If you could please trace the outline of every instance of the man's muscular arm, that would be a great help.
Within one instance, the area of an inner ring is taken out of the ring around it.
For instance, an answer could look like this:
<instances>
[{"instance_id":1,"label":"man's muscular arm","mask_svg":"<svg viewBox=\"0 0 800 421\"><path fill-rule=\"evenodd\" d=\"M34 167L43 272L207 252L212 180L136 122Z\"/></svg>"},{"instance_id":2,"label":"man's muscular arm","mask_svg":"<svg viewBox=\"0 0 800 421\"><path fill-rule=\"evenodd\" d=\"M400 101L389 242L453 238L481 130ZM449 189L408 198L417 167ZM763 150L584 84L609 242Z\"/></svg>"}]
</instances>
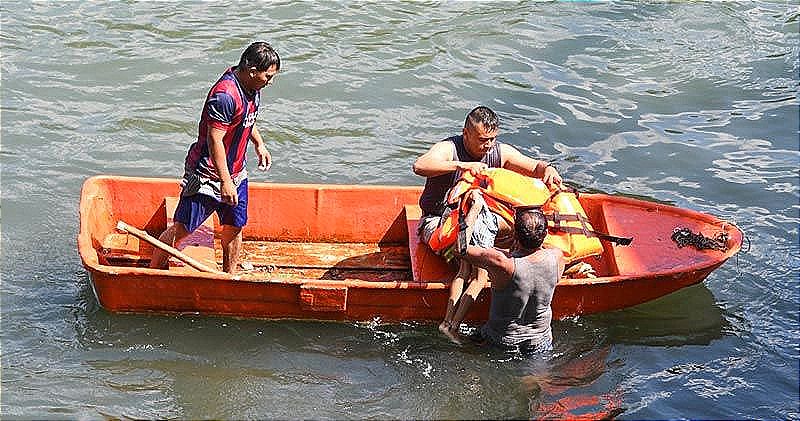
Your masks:
<instances>
[{"instance_id":1,"label":"man's muscular arm","mask_svg":"<svg viewBox=\"0 0 800 421\"><path fill-rule=\"evenodd\" d=\"M454 161L452 158L454 154L453 143L444 141L436 144L427 152L418 158L415 162L412 168L415 174L426 177L433 177L458 170L465 171L479 172L487 168L486 164L479 162L468 162Z\"/></svg>"},{"instance_id":2,"label":"man's muscular arm","mask_svg":"<svg viewBox=\"0 0 800 421\"><path fill-rule=\"evenodd\" d=\"M501 144L501 156L503 160L503 167L521 174L542 179L545 184L561 186L562 180L557 170L544 161L531 158L524 155L511 145Z\"/></svg>"},{"instance_id":3,"label":"man's muscular arm","mask_svg":"<svg viewBox=\"0 0 800 421\"><path fill-rule=\"evenodd\" d=\"M208 139L209 153L221 183L220 191L222 202L235 206L238 202L238 195L227 165L227 157L223 141L224 136L226 132L222 129L211 127L209 130Z\"/></svg>"}]
</instances>

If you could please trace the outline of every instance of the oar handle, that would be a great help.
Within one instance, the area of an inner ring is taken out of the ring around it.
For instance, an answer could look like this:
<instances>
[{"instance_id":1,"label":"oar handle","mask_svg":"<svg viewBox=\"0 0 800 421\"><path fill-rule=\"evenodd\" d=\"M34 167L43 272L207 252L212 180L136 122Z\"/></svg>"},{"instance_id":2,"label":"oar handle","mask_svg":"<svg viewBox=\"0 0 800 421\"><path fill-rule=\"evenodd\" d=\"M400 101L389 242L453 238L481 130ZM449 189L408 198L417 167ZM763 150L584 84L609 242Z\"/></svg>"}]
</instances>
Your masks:
<instances>
[{"instance_id":1,"label":"oar handle","mask_svg":"<svg viewBox=\"0 0 800 421\"><path fill-rule=\"evenodd\" d=\"M225 273L209 267L184 253L152 236L145 231L136 228L120 220L117 224L116 228L121 231L127 232L145 241L187 264L192 267L202 272L205 272L217 274L225 274Z\"/></svg>"}]
</instances>

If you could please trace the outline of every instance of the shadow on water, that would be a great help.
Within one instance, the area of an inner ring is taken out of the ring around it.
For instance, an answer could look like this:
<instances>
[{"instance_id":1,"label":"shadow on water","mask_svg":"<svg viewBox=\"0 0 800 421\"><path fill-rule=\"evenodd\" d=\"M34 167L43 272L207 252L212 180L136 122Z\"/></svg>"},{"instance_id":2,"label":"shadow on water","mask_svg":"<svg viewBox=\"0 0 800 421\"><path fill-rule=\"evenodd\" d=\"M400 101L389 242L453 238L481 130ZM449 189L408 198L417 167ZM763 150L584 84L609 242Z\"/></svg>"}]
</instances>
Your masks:
<instances>
[{"instance_id":1,"label":"shadow on water","mask_svg":"<svg viewBox=\"0 0 800 421\"><path fill-rule=\"evenodd\" d=\"M712 341L722 338L725 332L730 330L730 324L725 313L717 304L711 292L704 284L700 283L656 300L627 309L614 312L599 314L586 317L586 323L590 323L597 331L603 332L608 344L630 344L652 346L709 345Z\"/></svg>"},{"instance_id":2,"label":"shadow on water","mask_svg":"<svg viewBox=\"0 0 800 421\"><path fill-rule=\"evenodd\" d=\"M430 381L431 355L444 355L451 347L434 335L434 331L415 324L347 323L288 320L262 320L190 315L179 316L122 314L109 313L98 306L86 277L86 286L81 290L80 305L74 312L77 339L82 349L80 355L98 389L108 392L100 412L110 417L157 418L293 418L302 417L340 419L345 418L424 418L415 406L405 408L402 403L406 395L401 391ZM118 412L119 407L130 401L145 402L136 406L135 412Z\"/></svg>"}]
</instances>

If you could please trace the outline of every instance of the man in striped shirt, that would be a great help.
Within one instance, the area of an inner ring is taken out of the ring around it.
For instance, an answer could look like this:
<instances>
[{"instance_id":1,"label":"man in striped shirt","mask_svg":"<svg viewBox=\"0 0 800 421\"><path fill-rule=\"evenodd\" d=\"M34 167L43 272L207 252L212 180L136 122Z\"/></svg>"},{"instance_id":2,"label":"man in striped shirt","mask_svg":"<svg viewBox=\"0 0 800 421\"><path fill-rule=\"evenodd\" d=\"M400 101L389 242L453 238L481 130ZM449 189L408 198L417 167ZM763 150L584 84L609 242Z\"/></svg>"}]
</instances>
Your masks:
<instances>
[{"instance_id":1,"label":"man in striped shirt","mask_svg":"<svg viewBox=\"0 0 800 421\"><path fill-rule=\"evenodd\" d=\"M241 230L247 221L248 189L246 163L247 141L253 142L261 170L266 170L271 164L271 156L255 124L261 100L260 90L269 85L280 69L280 57L267 42L254 42L244 51L237 66L229 67L212 87L207 96L199 124L197 141L190 146L185 162L181 196L174 217L174 224L161 234L160 241L173 246L189 235L213 213L217 211L222 227L223 270L234 275L237 269L242 240ZM150 263L150 268L167 268L167 254L156 248Z\"/></svg>"}]
</instances>

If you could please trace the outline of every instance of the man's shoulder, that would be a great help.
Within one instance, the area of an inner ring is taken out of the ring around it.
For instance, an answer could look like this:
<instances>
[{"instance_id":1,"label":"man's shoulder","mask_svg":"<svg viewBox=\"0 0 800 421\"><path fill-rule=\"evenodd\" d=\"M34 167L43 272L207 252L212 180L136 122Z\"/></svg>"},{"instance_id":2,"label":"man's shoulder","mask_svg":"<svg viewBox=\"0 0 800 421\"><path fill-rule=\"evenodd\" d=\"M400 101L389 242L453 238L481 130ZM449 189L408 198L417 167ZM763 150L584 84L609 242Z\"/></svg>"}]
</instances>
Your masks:
<instances>
[{"instance_id":1,"label":"man's shoulder","mask_svg":"<svg viewBox=\"0 0 800 421\"><path fill-rule=\"evenodd\" d=\"M448 150L446 151L451 152L454 150L457 140L461 136L454 136L443 139L432 146L432 148L441 151Z\"/></svg>"},{"instance_id":2,"label":"man's shoulder","mask_svg":"<svg viewBox=\"0 0 800 421\"><path fill-rule=\"evenodd\" d=\"M560 260L563 256L563 252L561 249L553 247L554 248L549 248L545 249L552 258L556 260Z\"/></svg>"},{"instance_id":3,"label":"man's shoulder","mask_svg":"<svg viewBox=\"0 0 800 421\"><path fill-rule=\"evenodd\" d=\"M223 104L234 109L238 109L242 107L242 99L235 81L229 80L219 80L212 88L207 100L210 104L214 102Z\"/></svg>"},{"instance_id":4,"label":"man's shoulder","mask_svg":"<svg viewBox=\"0 0 800 421\"><path fill-rule=\"evenodd\" d=\"M223 92L231 95L236 92L238 92L238 88L235 80L228 78L222 78L217 81L214 85L211 90L214 93L219 93Z\"/></svg>"},{"instance_id":5,"label":"man's shoulder","mask_svg":"<svg viewBox=\"0 0 800 421\"><path fill-rule=\"evenodd\" d=\"M211 89L211 92L225 92L233 96L238 96L239 88L239 84L233 71L233 68L230 68L224 72L214 84Z\"/></svg>"},{"instance_id":6,"label":"man's shoulder","mask_svg":"<svg viewBox=\"0 0 800 421\"><path fill-rule=\"evenodd\" d=\"M462 139L462 135L454 135L441 140L437 143L454 143Z\"/></svg>"},{"instance_id":7,"label":"man's shoulder","mask_svg":"<svg viewBox=\"0 0 800 421\"><path fill-rule=\"evenodd\" d=\"M558 263L563 256L562 250L555 248L541 248L531 255L530 254L532 260L539 261L553 262Z\"/></svg>"}]
</instances>

